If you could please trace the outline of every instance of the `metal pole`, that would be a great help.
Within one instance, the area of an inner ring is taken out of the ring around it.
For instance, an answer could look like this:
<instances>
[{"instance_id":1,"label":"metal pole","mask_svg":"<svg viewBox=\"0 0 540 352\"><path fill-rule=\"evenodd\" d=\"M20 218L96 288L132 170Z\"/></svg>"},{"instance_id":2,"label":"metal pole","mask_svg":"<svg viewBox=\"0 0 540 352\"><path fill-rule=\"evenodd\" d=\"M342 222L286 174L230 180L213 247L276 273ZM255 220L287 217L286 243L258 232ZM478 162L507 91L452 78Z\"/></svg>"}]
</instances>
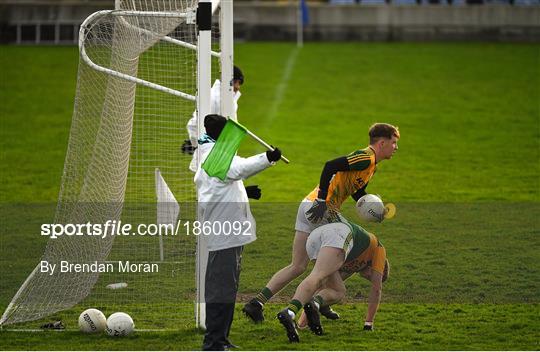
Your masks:
<instances>
[{"instance_id":1,"label":"metal pole","mask_svg":"<svg viewBox=\"0 0 540 352\"><path fill-rule=\"evenodd\" d=\"M302 48L303 44L303 21L302 6L301 1L303 0L298 0L297 3L296 9L297 35L297 46Z\"/></svg>"},{"instance_id":2,"label":"metal pole","mask_svg":"<svg viewBox=\"0 0 540 352\"><path fill-rule=\"evenodd\" d=\"M259 137L242 125L232 119L228 119L231 121L241 128L245 130L247 134L260 144L262 145L266 148L271 151L275 150L275 148L274 148ZM290 162L286 157L282 155L281 158L284 162L288 164Z\"/></svg>"},{"instance_id":3,"label":"metal pole","mask_svg":"<svg viewBox=\"0 0 540 352\"><path fill-rule=\"evenodd\" d=\"M41 24L39 23L38 22L35 26L35 33L36 37L35 40L35 44L40 44L41 38Z\"/></svg>"},{"instance_id":4,"label":"metal pole","mask_svg":"<svg viewBox=\"0 0 540 352\"><path fill-rule=\"evenodd\" d=\"M57 22L55 22L54 27L54 32L55 32L54 36L54 40L55 44L59 44L60 40L60 24Z\"/></svg>"},{"instance_id":5,"label":"metal pole","mask_svg":"<svg viewBox=\"0 0 540 352\"><path fill-rule=\"evenodd\" d=\"M211 95L211 36L212 6L210 1L206 0L199 0L197 16L198 35L197 42L197 93L198 135L202 130L204 117L210 113ZM205 328L206 319L205 300L205 276L208 258L208 251L207 247L206 236L197 236L196 267L196 300L195 305L196 325L201 328ZM198 158L200 161L200 148L197 148ZM198 212L197 216L198 220L200 216Z\"/></svg>"},{"instance_id":6,"label":"metal pole","mask_svg":"<svg viewBox=\"0 0 540 352\"><path fill-rule=\"evenodd\" d=\"M21 43L22 39L22 31L21 24L19 23L17 23L16 28L16 42L19 46Z\"/></svg>"},{"instance_id":7,"label":"metal pole","mask_svg":"<svg viewBox=\"0 0 540 352\"><path fill-rule=\"evenodd\" d=\"M221 16L220 41L221 56L220 60L221 72L221 80L220 103L221 115L237 120L236 113L234 107L233 74L234 55L233 38L233 0L222 0L220 16Z\"/></svg>"}]
</instances>

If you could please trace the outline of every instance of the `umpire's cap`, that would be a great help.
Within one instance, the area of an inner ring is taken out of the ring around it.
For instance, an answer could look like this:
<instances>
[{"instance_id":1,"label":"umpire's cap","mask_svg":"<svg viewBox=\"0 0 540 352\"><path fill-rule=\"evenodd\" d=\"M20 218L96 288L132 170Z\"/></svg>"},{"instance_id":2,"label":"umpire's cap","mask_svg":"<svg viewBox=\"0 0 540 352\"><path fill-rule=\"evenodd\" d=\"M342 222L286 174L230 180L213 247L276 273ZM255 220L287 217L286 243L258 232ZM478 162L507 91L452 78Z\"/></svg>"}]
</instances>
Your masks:
<instances>
[{"instance_id":1,"label":"umpire's cap","mask_svg":"<svg viewBox=\"0 0 540 352\"><path fill-rule=\"evenodd\" d=\"M227 119L221 115L215 114L210 114L205 116L204 122L204 126L206 130L207 135L216 140L217 140L226 123Z\"/></svg>"},{"instance_id":2,"label":"umpire's cap","mask_svg":"<svg viewBox=\"0 0 540 352\"><path fill-rule=\"evenodd\" d=\"M235 66L234 65L233 80L238 80L242 85L244 82L244 76L242 72L239 67Z\"/></svg>"}]
</instances>

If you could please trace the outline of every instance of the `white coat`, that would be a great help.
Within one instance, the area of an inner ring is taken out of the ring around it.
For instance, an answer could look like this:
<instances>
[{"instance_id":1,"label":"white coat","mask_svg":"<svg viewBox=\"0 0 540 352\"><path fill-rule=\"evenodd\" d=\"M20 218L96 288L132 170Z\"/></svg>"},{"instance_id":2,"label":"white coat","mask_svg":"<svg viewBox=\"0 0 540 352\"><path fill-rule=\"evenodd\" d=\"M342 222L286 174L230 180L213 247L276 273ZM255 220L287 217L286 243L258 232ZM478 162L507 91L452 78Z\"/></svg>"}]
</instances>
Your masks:
<instances>
[{"instance_id":1,"label":"white coat","mask_svg":"<svg viewBox=\"0 0 540 352\"><path fill-rule=\"evenodd\" d=\"M271 166L273 163L269 162L265 152L248 158L234 156L230 168L224 181L216 177L211 177L200 167L216 143L206 143L199 146L201 155L201 161L194 178L197 187L198 199L198 220L204 225L206 221L207 230L210 226L214 229L206 236L208 251L215 251L245 245L256 240L256 222L251 213L247 194L242 180L250 177ZM241 226L241 231L227 230Z\"/></svg>"},{"instance_id":2,"label":"white coat","mask_svg":"<svg viewBox=\"0 0 540 352\"><path fill-rule=\"evenodd\" d=\"M203 126L200 134L198 133L197 116L197 111L194 111L192 117L188 122L186 127L188 132L189 138L193 146L197 146L198 138L202 135L206 133L204 126ZM215 81L211 89L210 104L210 114L220 114L220 103L221 85L220 80L215 80ZM240 90L234 93L233 101L234 107L234 114L233 118L236 119L237 112L238 108L238 100L241 95ZM196 172L198 164L197 153L194 153L189 167L191 171Z\"/></svg>"}]
</instances>

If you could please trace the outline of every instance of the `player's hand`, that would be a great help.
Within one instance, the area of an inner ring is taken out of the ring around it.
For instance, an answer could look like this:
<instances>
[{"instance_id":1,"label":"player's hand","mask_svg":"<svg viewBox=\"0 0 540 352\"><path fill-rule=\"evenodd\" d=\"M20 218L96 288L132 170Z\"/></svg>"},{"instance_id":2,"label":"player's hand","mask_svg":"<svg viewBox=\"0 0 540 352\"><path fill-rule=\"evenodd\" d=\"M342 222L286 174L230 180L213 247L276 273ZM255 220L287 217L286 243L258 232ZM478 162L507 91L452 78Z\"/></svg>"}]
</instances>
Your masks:
<instances>
[{"instance_id":1,"label":"player's hand","mask_svg":"<svg viewBox=\"0 0 540 352\"><path fill-rule=\"evenodd\" d=\"M253 199L259 200L261 198L262 192L258 185L253 185L251 186L247 186L245 187L248 198Z\"/></svg>"},{"instance_id":2,"label":"player's hand","mask_svg":"<svg viewBox=\"0 0 540 352\"><path fill-rule=\"evenodd\" d=\"M363 329L365 331L372 331L374 330L373 323L371 322L365 322Z\"/></svg>"},{"instance_id":3,"label":"player's hand","mask_svg":"<svg viewBox=\"0 0 540 352\"><path fill-rule=\"evenodd\" d=\"M326 212L326 219L328 223L332 223L341 222L340 216L338 212L337 211L332 209L328 209Z\"/></svg>"},{"instance_id":4,"label":"player's hand","mask_svg":"<svg viewBox=\"0 0 540 352\"><path fill-rule=\"evenodd\" d=\"M271 162L277 162L281 157L281 151L280 149L276 147L273 151L266 151L266 155L270 163Z\"/></svg>"},{"instance_id":5,"label":"player's hand","mask_svg":"<svg viewBox=\"0 0 540 352\"><path fill-rule=\"evenodd\" d=\"M191 142L192 141L188 139L183 142L181 149L183 153L192 155L196 149L197 148L193 146Z\"/></svg>"},{"instance_id":6,"label":"player's hand","mask_svg":"<svg viewBox=\"0 0 540 352\"><path fill-rule=\"evenodd\" d=\"M311 208L306 212L306 216L309 221L313 223L316 223L320 221L323 217L327 209L327 205L325 200L323 199L318 198L313 201L313 204Z\"/></svg>"}]
</instances>

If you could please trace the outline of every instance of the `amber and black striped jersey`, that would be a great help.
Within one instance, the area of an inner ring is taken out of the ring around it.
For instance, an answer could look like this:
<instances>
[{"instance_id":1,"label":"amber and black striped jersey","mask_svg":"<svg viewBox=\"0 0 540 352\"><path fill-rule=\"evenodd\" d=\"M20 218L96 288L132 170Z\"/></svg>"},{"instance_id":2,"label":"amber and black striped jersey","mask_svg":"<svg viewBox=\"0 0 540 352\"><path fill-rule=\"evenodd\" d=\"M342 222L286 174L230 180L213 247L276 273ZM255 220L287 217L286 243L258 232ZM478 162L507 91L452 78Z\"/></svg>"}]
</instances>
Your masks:
<instances>
[{"instance_id":1,"label":"amber and black striped jersey","mask_svg":"<svg viewBox=\"0 0 540 352\"><path fill-rule=\"evenodd\" d=\"M386 251L382 243L378 240L376 236L368 232L360 226L347 221L342 221L351 228L351 232L347 238L346 243L347 245L352 240L353 246L346 258L344 263L339 270L350 274L358 272L369 266L376 271L383 275L384 271L386 256Z\"/></svg>"},{"instance_id":2,"label":"amber and black striped jersey","mask_svg":"<svg viewBox=\"0 0 540 352\"><path fill-rule=\"evenodd\" d=\"M339 171L334 174L329 184L326 200L329 209L338 210L347 198L366 186L373 175L376 169L375 155L373 150L369 147L352 152L346 156L347 162L349 167L349 171ZM310 200L314 200L318 197L319 191L319 184L306 198Z\"/></svg>"}]
</instances>

